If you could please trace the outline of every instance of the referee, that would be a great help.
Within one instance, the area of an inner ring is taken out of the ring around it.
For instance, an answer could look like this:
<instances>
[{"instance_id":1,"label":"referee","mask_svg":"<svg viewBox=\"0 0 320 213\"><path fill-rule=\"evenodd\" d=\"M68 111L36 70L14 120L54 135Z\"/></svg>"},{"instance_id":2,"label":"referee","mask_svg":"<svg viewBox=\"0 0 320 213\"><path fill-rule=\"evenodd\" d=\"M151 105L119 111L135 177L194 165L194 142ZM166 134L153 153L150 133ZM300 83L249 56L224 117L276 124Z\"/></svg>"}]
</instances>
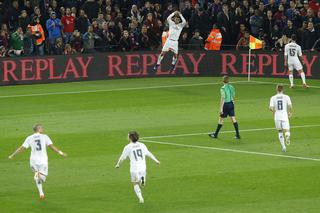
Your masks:
<instances>
[{"instance_id":1,"label":"referee","mask_svg":"<svg viewBox=\"0 0 320 213\"><path fill-rule=\"evenodd\" d=\"M231 117L232 122L234 126L236 133L235 139L240 139L238 124L235 117L234 106L235 91L234 87L230 84L229 83L229 77L224 75L223 80L223 85L220 90L221 95L220 108L220 113L219 122L218 124L215 132L208 134L212 138L218 138L218 135L221 128L223 124L224 120L227 116Z\"/></svg>"}]
</instances>

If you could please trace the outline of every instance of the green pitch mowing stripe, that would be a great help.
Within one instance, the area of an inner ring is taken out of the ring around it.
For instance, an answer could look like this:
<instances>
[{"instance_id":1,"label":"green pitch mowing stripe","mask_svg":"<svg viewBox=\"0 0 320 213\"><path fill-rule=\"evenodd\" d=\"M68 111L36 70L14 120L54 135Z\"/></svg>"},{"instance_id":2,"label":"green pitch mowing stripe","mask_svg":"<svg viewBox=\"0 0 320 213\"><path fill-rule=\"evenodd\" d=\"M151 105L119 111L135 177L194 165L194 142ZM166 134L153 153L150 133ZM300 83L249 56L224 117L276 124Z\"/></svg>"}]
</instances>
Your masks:
<instances>
[{"instance_id":1,"label":"green pitch mowing stripe","mask_svg":"<svg viewBox=\"0 0 320 213\"><path fill-rule=\"evenodd\" d=\"M275 94L275 83L288 83L288 79L276 79L252 78L253 82L246 82L246 78L231 78L235 82L236 94L235 109L242 137L240 141L233 140L233 127L228 119L221 130L227 134L221 134L217 140L213 140L206 135L189 135L189 134L210 132L216 127L219 111L221 78L203 77L191 77L189 78L166 78L132 79L0 87L0 184L0 213L151 213L185 213L240 212L247 213L318 212L320 208L320 173L318 161L293 159L281 157L229 152L201 148L151 143L146 143L149 149L161 161L161 165L157 166L148 160L147 185L142 191L145 199L145 205L139 205L130 182L129 161L125 162L119 170L114 168L119 156L127 142L127 131L136 129L145 140L149 136L184 135L179 137L150 139L156 141L172 142L189 146L210 147L227 150L241 150L282 156L276 130L252 131L274 126L273 116L268 109L270 97ZM290 122L292 127L306 126L302 128L291 128L291 143L285 155L320 159L320 148L319 127L311 126L320 123L320 95L319 91L320 81L307 79L308 84L314 87L307 89L297 87L291 90L285 85L285 91L292 99L294 112ZM40 202L29 166L29 149L11 161L7 160L8 155L21 144L27 135L31 134L31 126L37 122L42 123L55 145L68 154L68 158L64 160L49 149L49 175L44 186L46 200ZM300 83L300 79L296 79L296 83Z\"/></svg>"}]
</instances>

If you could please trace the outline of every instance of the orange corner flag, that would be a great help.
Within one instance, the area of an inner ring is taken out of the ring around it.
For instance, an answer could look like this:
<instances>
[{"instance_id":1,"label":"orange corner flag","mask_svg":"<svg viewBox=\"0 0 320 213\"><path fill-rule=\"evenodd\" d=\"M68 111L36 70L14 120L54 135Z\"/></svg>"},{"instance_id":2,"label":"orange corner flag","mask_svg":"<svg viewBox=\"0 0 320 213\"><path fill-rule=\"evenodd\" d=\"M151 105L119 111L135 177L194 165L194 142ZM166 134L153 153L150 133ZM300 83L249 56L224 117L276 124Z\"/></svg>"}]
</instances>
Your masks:
<instances>
[{"instance_id":1,"label":"orange corner flag","mask_svg":"<svg viewBox=\"0 0 320 213\"><path fill-rule=\"evenodd\" d=\"M262 41L250 35L249 46L250 49L261 49L262 47Z\"/></svg>"}]
</instances>

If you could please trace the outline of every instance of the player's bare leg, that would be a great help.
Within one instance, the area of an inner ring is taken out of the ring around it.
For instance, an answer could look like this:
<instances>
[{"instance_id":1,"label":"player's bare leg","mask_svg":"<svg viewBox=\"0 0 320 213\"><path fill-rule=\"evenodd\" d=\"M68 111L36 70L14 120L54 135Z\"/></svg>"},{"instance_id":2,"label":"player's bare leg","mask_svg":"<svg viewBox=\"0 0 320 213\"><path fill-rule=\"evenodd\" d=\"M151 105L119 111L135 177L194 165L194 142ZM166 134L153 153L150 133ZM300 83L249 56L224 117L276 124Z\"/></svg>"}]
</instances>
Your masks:
<instances>
[{"instance_id":1,"label":"player's bare leg","mask_svg":"<svg viewBox=\"0 0 320 213\"><path fill-rule=\"evenodd\" d=\"M294 86L293 79L294 81L293 72L289 70L289 78L290 84L290 88L293 88Z\"/></svg>"},{"instance_id":2,"label":"player's bare leg","mask_svg":"<svg viewBox=\"0 0 320 213\"><path fill-rule=\"evenodd\" d=\"M133 183L134 187L134 190L139 200L139 203L144 203L144 199L143 199L141 190L139 186L139 182L135 182Z\"/></svg>"},{"instance_id":3,"label":"player's bare leg","mask_svg":"<svg viewBox=\"0 0 320 213\"><path fill-rule=\"evenodd\" d=\"M288 130L283 130L285 137L285 141L286 145L290 145L291 141L290 140L290 131Z\"/></svg>"},{"instance_id":4,"label":"player's bare leg","mask_svg":"<svg viewBox=\"0 0 320 213\"><path fill-rule=\"evenodd\" d=\"M156 70L158 69L160 65L162 60L166 54L168 52L162 51L158 57L157 62L153 69L154 71L158 71Z\"/></svg>"},{"instance_id":5,"label":"player's bare leg","mask_svg":"<svg viewBox=\"0 0 320 213\"><path fill-rule=\"evenodd\" d=\"M172 60L172 64L171 71L175 71L176 64L178 59L178 54L174 53Z\"/></svg>"},{"instance_id":6,"label":"player's bare leg","mask_svg":"<svg viewBox=\"0 0 320 213\"><path fill-rule=\"evenodd\" d=\"M300 74L303 85L305 88L309 88L310 87L306 84L306 80L305 73L302 71L304 70L298 70L299 74Z\"/></svg>"},{"instance_id":7,"label":"player's bare leg","mask_svg":"<svg viewBox=\"0 0 320 213\"><path fill-rule=\"evenodd\" d=\"M231 120L234 126L236 133L235 139L236 137L236 139L240 139L239 129L237 121L234 115L233 117L232 115Z\"/></svg>"},{"instance_id":8,"label":"player's bare leg","mask_svg":"<svg viewBox=\"0 0 320 213\"><path fill-rule=\"evenodd\" d=\"M283 130L279 130L278 133L279 140L282 147L282 151L285 152L286 152L285 140L284 139Z\"/></svg>"},{"instance_id":9,"label":"player's bare leg","mask_svg":"<svg viewBox=\"0 0 320 213\"><path fill-rule=\"evenodd\" d=\"M45 196L43 191L42 184L45 180L45 176L39 172L35 172L34 178L37 188L39 192L40 199L43 199L41 200L45 199Z\"/></svg>"}]
</instances>

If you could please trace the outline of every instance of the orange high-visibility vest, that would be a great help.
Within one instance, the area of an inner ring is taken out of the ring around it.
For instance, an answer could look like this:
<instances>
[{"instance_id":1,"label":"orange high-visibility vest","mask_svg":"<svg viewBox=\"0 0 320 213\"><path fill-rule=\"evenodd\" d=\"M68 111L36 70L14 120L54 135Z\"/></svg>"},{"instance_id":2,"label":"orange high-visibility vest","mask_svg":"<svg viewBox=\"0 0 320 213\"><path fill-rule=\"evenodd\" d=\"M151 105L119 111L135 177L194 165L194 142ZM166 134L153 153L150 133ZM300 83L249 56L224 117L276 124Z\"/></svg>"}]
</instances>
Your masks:
<instances>
[{"instance_id":1,"label":"orange high-visibility vest","mask_svg":"<svg viewBox=\"0 0 320 213\"><path fill-rule=\"evenodd\" d=\"M220 50L222 41L222 35L219 29L212 29L207 39L207 41L205 45L205 49L208 50Z\"/></svg>"},{"instance_id":2,"label":"orange high-visibility vest","mask_svg":"<svg viewBox=\"0 0 320 213\"><path fill-rule=\"evenodd\" d=\"M40 24L37 24L33 26L32 25L28 25L28 29L29 29L32 35L34 35L38 32L42 33L41 34L41 37L39 38L37 38L36 43L36 45L41 45L45 39L45 35L42 27Z\"/></svg>"},{"instance_id":3,"label":"orange high-visibility vest","mask_svg":"<svg viewBox=\"0 0 320 213\"><path fill-rule=\"evenodd\" d=\"M162 47L163 47L169 35L169 32L168 31L164 31L162 34Z\"/></svg>"}]
</instances>

